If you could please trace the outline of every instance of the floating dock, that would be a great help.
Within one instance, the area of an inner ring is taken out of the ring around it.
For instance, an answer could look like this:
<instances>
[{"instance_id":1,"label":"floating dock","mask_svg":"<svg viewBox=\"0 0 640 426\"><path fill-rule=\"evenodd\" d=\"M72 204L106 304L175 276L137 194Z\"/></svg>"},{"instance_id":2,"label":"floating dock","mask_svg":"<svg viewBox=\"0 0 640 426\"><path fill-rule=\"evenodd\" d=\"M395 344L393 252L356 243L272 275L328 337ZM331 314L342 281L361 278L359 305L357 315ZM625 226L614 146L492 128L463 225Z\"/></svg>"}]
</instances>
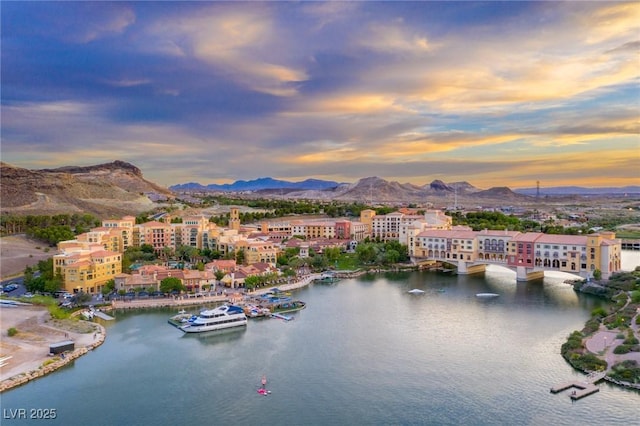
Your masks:
<instances>
[{"instance_id":1,"label":"floating dock","mask_svg":"<svg viewBox=\"0 0 640 426\"><path fill-rule=\"evenodd\" d=\"M286 321L289 321L293 319L293 317L284 315L279 313L274 313L270 315L272 316L270 317L275 318L282 319Z\"/></svg>"},{"instance_id":2,"label":"floating dock","mask_svg":"<svg viewBox=\"0 0 640 426\"><path fill-rule=\"evenodd\" d=\"M583 381L571 381L560 384L551 388L550 392L555 394L571 388L574 388L570 395L571 400L577 400L597 392L599 391L599 387L594 384L606 376L606 372L599 372L597 373L592 373L587 376L587 380Z\"/></svg>"},{"instance_id":3,"label":"floating dock","mask_svg":"<svg viewBox=\"0 0 640 426\"><path fill-rule=\"evenodd\" d=\"M108 315L100 311L96 311L98 310L92 312L94 316L104 320L114 320L115 318Z\"/></svg>"}]
</instances>

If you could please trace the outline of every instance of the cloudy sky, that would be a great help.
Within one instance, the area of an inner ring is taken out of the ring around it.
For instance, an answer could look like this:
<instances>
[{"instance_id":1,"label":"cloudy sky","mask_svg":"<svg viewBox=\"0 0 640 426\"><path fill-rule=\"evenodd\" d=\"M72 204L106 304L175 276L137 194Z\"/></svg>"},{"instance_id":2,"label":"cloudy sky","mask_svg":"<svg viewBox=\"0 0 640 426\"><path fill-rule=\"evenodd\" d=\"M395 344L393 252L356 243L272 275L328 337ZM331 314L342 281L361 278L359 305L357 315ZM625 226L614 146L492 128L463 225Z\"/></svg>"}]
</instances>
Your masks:
<instances>
[{"instance_id":1,"label":"cloudy sky","mask_svg":"<svg viewBox=\"0 0 640 426\"><path fill-rule=\"evenodd\" d=\"M437 178L449 182L465 180L481 188L496 186L525 187L567 185L600 186L640 184L640 3L588 2L135 2L1 2L1 75L2 161L29 169L98 164L122 159L141 168L146 178L164 185L189 182L224 183L268 176L297 181L308 177L348 182L371 176L423 185Z\"/></svg>"}]
</instances>

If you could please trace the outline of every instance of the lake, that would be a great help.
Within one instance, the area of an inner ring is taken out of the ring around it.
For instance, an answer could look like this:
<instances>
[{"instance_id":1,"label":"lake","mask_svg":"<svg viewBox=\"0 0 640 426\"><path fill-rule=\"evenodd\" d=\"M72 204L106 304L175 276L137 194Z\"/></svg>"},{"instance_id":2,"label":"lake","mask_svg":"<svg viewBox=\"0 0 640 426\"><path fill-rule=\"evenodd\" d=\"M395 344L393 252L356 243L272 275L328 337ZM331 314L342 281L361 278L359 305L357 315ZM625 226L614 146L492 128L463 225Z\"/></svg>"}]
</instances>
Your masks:
<instances>
[{"instance_id":1,"label":"lake","mask_svg":"<svg viewBox=\"0 0 640 426\"><path fill-rule=\"evenodd\" d=\"M102 346L55 373L2 394L3 425L25 424L26 420L6 418L12 409L56 409L56 419L45 424L74 425L202 425L206 424L337 425L483 425L502 424L605 425L637 423L640 410L640 393L601 383L600 392L573 403L568 393L550 394L552 386L584 375L573 370L560 355L560 347L573 330L581 329L591 310L606 303L602 299L576 294L561 276L528 283L515 283L515 273L491 267L485 275L461 276L430 272L390 273L343 280L333 284L315 284L295 292L293 296L307 302L307 308L297 313L292 321L269 319L251 320L245 329L186 336L166 322L176 311L165 309L114 313L118 320L107 323L107 340ZM263 373L267 377L270 396L260 396L257 392ZM480 299L474 295L481 292L499 293L498 298ZM425 294L408 294L414 288L423 289Z\"/></svg>"}]
</instances>

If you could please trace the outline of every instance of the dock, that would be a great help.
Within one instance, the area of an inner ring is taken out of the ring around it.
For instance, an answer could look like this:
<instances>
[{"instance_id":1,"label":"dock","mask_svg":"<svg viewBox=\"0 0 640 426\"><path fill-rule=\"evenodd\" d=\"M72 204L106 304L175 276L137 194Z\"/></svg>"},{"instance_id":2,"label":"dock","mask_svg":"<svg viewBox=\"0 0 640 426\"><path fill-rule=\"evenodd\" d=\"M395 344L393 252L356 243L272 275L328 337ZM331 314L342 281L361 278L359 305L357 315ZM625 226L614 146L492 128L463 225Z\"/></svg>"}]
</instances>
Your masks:
<instances>
[{"instance_id":1,"label":"dock","mask_svg":"<svg viewBox=\"0 0 640 426\"><path fill-rule=\"evenodd\" d=\"M606 372L593 372L587 376L586 380L580 381L576 380L563 383L551 388L550 392L555 394L571 388L574 388L570 395L571 400L577 400L597 392L599 391L599 387L594 384L601 380L606 376Z\"/></svg>"},{"instance_id":2,"label":"dock","mask_svg":"<svg viewBox=\"0 0 640 426\"><path fill-rule=\"evenodd\" d=\"M293 317L284 315L279 313L274 313L270 315L272 316L270 317L275 318L282 319L286 321L289 321L293 319Z\"/></svg>"},{"instance_id":3,"label":"dock","mask_svg":"<svg viewBox=\"0 0 640 426\"><path fill-rule=\"evenodd\" d=\"M93 310L93 315L101 319L109 321L110 320L114 320L115 318L108 315L101 311L99 311L95 310L94 312Z\"/></svg>"}]
</instances>

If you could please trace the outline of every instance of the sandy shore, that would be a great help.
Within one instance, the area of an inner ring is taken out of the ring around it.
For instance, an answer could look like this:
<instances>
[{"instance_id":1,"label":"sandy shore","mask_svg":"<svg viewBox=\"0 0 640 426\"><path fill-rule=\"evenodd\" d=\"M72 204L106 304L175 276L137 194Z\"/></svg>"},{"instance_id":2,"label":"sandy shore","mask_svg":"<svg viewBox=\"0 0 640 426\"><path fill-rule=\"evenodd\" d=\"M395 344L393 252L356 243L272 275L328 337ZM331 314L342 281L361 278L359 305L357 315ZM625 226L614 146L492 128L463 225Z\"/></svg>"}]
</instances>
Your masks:
<instances>
[{"instance_id":1,"label":"sandy shore","mask_svg":"<svg viewBox=\"0 0 640 426\"><path fill-rule=\"evenodd\" d=\"M104 341L105 336L103 327L98 324L82 321L66 320L60 321L52 320L47 309L39 306L24 305L17 307L0 307L0 321L2 325L0 340L0 358L11 357L6 360L6 364L0 368L0 392L55 370L97 346ZM75 344L75 350L63 359L49 356L49 344L60 342L65 340L72 340ZM9 337L6 330L13 327L19 331L15 336Z\"/></svg>"}]
</instances>

